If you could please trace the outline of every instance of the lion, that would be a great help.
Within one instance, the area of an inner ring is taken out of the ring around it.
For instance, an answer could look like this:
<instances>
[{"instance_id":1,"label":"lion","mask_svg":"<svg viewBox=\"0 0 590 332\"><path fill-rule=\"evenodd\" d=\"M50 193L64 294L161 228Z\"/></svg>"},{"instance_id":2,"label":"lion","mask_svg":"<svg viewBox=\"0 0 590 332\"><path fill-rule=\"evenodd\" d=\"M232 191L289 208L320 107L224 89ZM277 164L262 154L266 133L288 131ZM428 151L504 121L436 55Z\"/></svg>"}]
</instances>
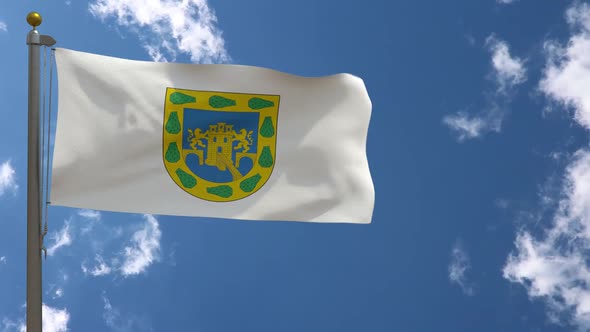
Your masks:
<instances>
[{"instance_id":1,"label":"lion","mask_svg":"<svg viewBox=\"0 0 590 332\"><path fill-rule=\"evenodd\" d=\"M208 133L207 131L203 133L201 129L197 128L192 131L189 128L188 131L189 135L188 138L191 147L196 150L197 149L197 145L202 148L206 147L204 143L203 144L202 139L207 139Z\"/></svg>"},{"instance_id":2,"label":"lion","mask_svg":"<svg viewBox=\"0 0 590 332\"><path fill-rule=\"evenodd\" d=\"M246 129L242 129L239 131L239 135L236 131L233 131L233 140L237 140L238 144L234 148L234 150L243 149L242 153L247 153L249 150L252 143L252 137L253 131L249 131L249 133Z\"/></svg>"}]
</instances>

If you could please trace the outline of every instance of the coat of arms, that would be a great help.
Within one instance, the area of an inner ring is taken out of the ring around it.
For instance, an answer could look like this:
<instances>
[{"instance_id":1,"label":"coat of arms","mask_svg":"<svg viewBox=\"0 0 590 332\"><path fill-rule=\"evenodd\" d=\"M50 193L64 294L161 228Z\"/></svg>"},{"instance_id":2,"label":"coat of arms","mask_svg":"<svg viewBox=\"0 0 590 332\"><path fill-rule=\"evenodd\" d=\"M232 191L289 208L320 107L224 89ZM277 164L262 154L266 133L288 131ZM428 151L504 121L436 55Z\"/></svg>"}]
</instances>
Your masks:
<instances>
[{"instance_id":1,"label":"coat of arms","mask_svg":"<svg viewBox=\"0 0 590 332\"><path fill-rule=\"evenodd\" d=\"M269 178L275 164L278 109L280 99L278 95L247 94L239 93L189 90L168 88L166 92L162 148L165 167L174 182L189 194L205 200L221 202L234 201L248 196L260 189Z\"/></svg>"}]
</instances>

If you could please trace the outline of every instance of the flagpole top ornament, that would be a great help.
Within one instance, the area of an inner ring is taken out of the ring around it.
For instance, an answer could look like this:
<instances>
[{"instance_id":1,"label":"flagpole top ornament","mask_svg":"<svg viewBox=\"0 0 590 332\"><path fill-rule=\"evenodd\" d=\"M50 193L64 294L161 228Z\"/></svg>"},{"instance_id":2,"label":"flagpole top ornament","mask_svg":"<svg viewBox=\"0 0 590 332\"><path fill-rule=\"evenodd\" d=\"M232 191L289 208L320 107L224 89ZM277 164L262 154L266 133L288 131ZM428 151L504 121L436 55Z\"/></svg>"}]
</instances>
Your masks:
<instances>
[{"instance_id":1,"label":"flagpole top ornament","mask_svg":"<svg viewBox=\"0 0 590 332\"><path fill-rule=\"evenodd\" d=\"M37 12L31 12L27 15L26 19L29 25L31 25L33 28L34 29L42 23L42 19L41 15Z\"/></svg>"}]
</instances>

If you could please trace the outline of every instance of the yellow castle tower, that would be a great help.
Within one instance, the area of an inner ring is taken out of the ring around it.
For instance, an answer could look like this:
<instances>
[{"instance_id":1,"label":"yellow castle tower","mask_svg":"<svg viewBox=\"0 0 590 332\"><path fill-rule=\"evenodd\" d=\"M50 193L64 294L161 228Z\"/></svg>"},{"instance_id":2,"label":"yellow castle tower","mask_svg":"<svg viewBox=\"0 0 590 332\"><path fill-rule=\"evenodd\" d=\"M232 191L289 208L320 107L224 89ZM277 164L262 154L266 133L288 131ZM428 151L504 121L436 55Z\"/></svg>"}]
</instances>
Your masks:
<instances>
[{"instance_id":1,"label":"yellow castle tower","mask_svg":"<svg viewBox=\"0 0 590 332\"><path fill-rule=\"evenodd\" d=\"M233 125L220 122L214 125L209 125L208 136L207 156L205 163L211 166L217 166L219 170L225 171L228 163L233 165L232 153L233 131ZM222 159L224 160L217 160Z\"/></svg>"}]
</instances>

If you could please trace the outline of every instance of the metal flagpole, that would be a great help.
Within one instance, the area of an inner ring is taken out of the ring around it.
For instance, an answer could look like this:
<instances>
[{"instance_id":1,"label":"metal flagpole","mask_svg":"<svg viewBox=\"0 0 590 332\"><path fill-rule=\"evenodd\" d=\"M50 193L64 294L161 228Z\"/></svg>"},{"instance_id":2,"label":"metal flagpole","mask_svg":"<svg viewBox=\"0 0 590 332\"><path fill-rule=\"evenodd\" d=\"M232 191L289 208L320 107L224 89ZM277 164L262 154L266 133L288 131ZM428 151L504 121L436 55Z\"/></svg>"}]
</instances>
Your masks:
<instances>
[{"instance_id":1,"label":"metal flagpole","mask_svg":"<svg viewBox=\"0 0 590 332\"><path fill-rule=\"evenodd\" d=\"M55 44L55 40L51 36L40 35L36 28L42 21L41 14L34 12L27 14L27 21L33 28L27 35L27 44L29 48L28 103L28 160L27 183L27 288L26 323L28 332L42 332L42 290L41 249L42 245L41 232L41 201L39 143L40 77L40 46L51 46Z\"/></svg>"}]
</instances>

